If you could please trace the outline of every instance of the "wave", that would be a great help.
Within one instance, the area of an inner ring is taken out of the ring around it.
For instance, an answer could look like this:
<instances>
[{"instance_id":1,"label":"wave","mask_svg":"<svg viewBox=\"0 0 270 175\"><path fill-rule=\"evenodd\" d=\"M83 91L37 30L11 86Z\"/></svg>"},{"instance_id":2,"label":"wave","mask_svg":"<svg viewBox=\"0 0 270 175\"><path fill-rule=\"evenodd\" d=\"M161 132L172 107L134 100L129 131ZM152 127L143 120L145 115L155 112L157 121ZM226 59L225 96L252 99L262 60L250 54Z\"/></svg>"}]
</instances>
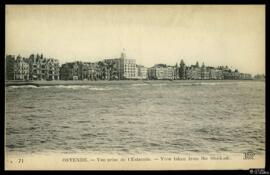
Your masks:
<instances>
[{"instance_id":1,"label":"wave","mask_svg":"<svg viewBox=\"0 0 270 175\"><path fill-rule=\"evenodd\" d=\"M150 85L145 83L143 84L132 84L132 86L146 86Z\"/></svg>"},{"instance_id":2,"label":"wave","mask_svg":"<svg viewBox=\"0 0 270 175\"><path fill-rule=\"evenodd\" d=\"M196 83L194 84L205 85L218 85L231 84L235 84L235 82L199 82L201 83Z\"/></svg>"},{"instance_id":3,"label":"wave","mask_svg":"<svg viewBox=\"0 0 270 175\"><path fill-rule=\"evenodd\" d=\"M167 83L161 83L157 84L151 84L154 86L165 86L170 84Z\"/></svg>"},{"instance_id":4,"label":"wave","mask_svg":"<svg viewBox=\"0 0 270 175\"><path fill-rule=\"evenodd\" d=\"M229 85L238 83L236 82L189 82L187 83L180 83L177 85L182 86L199 86L208 85L212 86L221 85Z\"/></svg>"},{"instance_id":5,"label":"wave","mask_svg":"<svg viewBox=\"0 0 270 175\"><path fill-rule=\"evenodd\" d=\"M102 86L84 85L54 85L50 86L44 85L46 86L25 85L21 85L17 86L11 85L13 86L8 86L8 88L12 88L16 89L23 88L38 88L43 89L52 88L56 88L71 89L75 90L79 89L96 90L94 91L114 90L121 89L118 87L106 86ZM240 84L244 84L247 82L181 82L173 83L169 82L167 83L141 83L131 84L131 86L136 87L149 86L149 85L158 87L170 85L185 86L210 86L225 85Z\"/></svg>"},{"instance_id":6,"label":"wave","mask_svg":"<svg viewBox=\"0 0 270 175\"><path fill-rule=\"evenodd\" d=\"M209 85L220 85L225 83L223 82L219 83L215 82L179 82L178 84L178 81L176 85L181 86L194 86ZM172 85L169 83L161 83L157 84L151 84L154 86L161 86Z\"/></svg>"},{"instance_id":7,"label":"wave","mask_svg":"<svg viewBox=\"0 0 270 175\"><path fill-rule=\"evenodd\" d=\"M78 90L80 89L93 90L97 91L112 90L116 89L117 88L107 87L100 87L96 86L84 85L58 85L54 86L42 86L39 88L53 88L68 89Z\"/></svg>"},{"instance_id":8,"label":"wave","mask_svg":"<svg viewBox=\"0 0 270 175\"><path fill-rule=\"evenodd\" d=\"M45 89L52 88L69 89L77 90L81 89L92 90L99 91L110 90L114 90L119 88L107 87L102 87L86 85L62 85L46 86L42 86L38 87L33 85L23 85L21 86L8 86L8 88L15 88L13 89L22 88L34 88Z\"/></svg>"},{"instance_id":9,"label":"wave","mask_svg":"<svg viewBox=\"0 0 270 175\"><path fill-rule=\"evenodd\" d=\"M91 88L91 86L83 85L57 85L55 86L43 86L40 88L60 88L63 89L61 88L68 89L87 89Z\"/></svg>"},{"instance_id":10,"label":"wave","mask_svg":"<svg viewBox=\"0 0 270 175\"><path fill-rule=\"evenodd\" d=\"M18 86L8 86L8 88L39 88L37 86L31 85L22 85Z\"/></svg>"},{"instance_id":11,"label":"wave","mask_svg":"<svg viewBox=\"0 0 270 175\"><path fill-rule=\"evenodd\" d=\"M212 83L208 82L203 82L205 83L202 82L200 83L192 83L192 85L218 85L222 83L214 83L210 82Z\"/></svg>"}]
</instances>

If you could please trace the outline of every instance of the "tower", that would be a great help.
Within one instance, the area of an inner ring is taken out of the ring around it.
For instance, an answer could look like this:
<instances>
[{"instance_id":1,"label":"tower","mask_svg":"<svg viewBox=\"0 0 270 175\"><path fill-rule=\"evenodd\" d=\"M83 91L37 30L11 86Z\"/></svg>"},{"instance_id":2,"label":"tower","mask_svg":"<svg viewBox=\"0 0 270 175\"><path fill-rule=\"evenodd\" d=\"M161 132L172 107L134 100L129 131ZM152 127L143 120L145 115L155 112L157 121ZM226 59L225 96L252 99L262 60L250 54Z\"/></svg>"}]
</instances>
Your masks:
<instances>
[{"instance_id":1,"label":"tower","mask_svg":"<svg viewBox=\"0 0 270 175\"><path fill-rule=\"evenodd\" d=\"M126 58L125 48L123 48L123 50L121 54L121 58L124 59Z\"/></svg>"},{"instance_id":2,"label":"tower","mask_svg":"<svg viewBox=\"0 0 270 175\"><path fill-rule=\"evenodd\" d=\"M180 79L185 79L186 77L185 71L186 67L184 61L182 60L181 59L180 64L179 75Z\"/></svg>"}]
</instances>

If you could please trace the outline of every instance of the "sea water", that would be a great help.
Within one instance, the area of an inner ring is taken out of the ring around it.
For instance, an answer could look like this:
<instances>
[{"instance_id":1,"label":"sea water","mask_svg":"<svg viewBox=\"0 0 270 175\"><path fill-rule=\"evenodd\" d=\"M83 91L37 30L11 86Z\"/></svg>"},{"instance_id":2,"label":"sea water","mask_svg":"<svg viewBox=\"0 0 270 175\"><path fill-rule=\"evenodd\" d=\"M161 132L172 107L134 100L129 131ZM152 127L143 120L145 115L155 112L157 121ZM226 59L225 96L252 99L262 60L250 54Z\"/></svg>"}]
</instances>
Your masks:
<instances>
[{"instance_id":1,"label":"sea water","mask_svg":"<svg viewBox=\"0 0 270 175\"><path fill-rule=\"evenodd\" d=\"M24 153L54 152L63 153L123 153L132 154L155 153L218 153L222 152L235 153L252 152L261 155L265 150L265 82L251 81L127 81L119 83L116 81L112 83L94 83L90 85L65 85L36 87L32 86L13 86L5 88L5 137L6 151Z\"/></svg>"}]
</instances>

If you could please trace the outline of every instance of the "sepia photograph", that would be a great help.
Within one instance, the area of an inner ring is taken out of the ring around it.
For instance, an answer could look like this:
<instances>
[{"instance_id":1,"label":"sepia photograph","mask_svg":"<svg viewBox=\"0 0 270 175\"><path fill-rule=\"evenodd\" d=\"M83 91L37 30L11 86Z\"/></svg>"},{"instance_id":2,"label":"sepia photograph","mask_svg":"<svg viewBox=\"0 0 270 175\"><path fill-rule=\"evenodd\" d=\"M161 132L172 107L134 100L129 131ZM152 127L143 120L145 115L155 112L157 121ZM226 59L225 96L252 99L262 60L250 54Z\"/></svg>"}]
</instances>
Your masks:
<instances>
[{"instance_id":1,"label":"sepia photograph","mask_svg":"<svg viewBox=\"0 0 270 175\"><path fill-rule=\"evenodd\" d=\"M248 170L265 168L265 124L265 5L5 5L5 170L218 170Z\"/></svg>"}]
</instances>

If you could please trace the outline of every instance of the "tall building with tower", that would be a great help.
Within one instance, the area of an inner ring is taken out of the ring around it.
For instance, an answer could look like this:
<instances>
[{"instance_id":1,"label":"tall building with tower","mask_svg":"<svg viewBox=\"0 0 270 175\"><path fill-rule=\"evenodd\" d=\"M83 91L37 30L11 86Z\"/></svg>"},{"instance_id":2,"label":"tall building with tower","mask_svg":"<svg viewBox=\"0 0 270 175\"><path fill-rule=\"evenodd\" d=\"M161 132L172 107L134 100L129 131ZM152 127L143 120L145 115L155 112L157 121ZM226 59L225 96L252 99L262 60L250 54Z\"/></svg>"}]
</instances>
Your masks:
<instances>
[{"instance_id":1,"label":"tall building with tower","mask_svg":"<svg viewBox=\"0 0 270 175\"><path fill-rule=\"evenodd\" d=\"M109 59L105 59L105 62L114 62L117 70L118 79L120 80L127 79L133 79L137 78L136 73L136 60L134 59L130 59L126 58L126 53L122 52L120 58Z\"/></svg>"}]
</instances>

